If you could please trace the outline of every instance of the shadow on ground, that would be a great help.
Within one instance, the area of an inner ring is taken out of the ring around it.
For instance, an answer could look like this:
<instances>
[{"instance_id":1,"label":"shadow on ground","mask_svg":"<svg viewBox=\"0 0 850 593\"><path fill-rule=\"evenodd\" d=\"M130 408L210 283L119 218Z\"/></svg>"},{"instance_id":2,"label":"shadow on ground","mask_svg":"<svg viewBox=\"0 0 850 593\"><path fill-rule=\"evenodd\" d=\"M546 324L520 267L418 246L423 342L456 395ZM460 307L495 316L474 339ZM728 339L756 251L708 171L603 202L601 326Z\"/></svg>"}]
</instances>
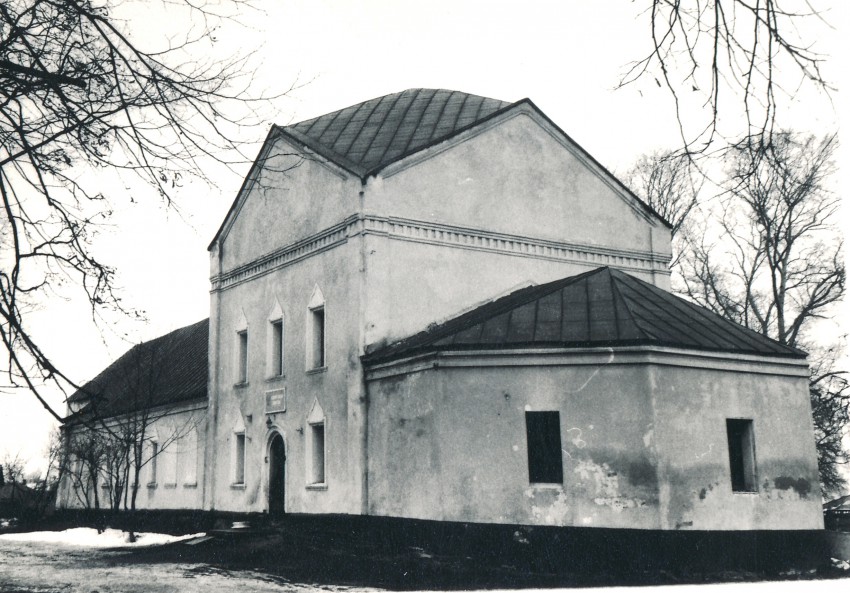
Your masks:
<instances>
[{"instance_id":1,"label":"shadow on ground","mask_svg":"<svg viewBox=\"0 0 850 593\"><path fill-rule=\"evenodd\" d=\"M672 532L578 528L559 528L449 523L369 517L327 516L289 516L277 521L267 521L248 531L219 529L211 539L190 545L183 543L126 552L113 558L115 563L144 563L171 562L207 565L196 570L228 571L253 570L275 582L323 585L343 585L404 590L422 589L529 588L668 584L847 577L847 572L831 567L822 532Z\"/></svg>"}]
</instances>

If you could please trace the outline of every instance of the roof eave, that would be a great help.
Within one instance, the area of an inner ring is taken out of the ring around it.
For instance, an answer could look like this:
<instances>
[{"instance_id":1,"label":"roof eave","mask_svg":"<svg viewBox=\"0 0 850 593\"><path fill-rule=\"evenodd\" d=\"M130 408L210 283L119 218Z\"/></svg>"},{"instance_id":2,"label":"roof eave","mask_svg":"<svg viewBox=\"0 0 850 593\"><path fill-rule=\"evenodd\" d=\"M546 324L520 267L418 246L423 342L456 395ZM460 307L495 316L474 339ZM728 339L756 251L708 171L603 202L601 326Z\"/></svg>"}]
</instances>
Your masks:
<instances>
[{"instance_id":1,"label":"roof eave","mask_svg":"<svg viewBox=\"0 0 850 593\"><path fill-rule=\"evenodd\" d=\"M516 343L507 345L493 344L454 344L446 346L429 346L418 347L384 356L363 355L360 360L366 368L416 357L446 354L470 354L496 351L505 354L516 352L526 353L531 350L543 351L560 350L578 350L598 348L613 349L625 349L637 347L652 347L679 350L684 353L691 352L711 353L734 356L741 355L788 360L805 360L808 356L803 352L772 353L715 348L708 348L643 339L612 342L541 343Z\"/></svg>"}]
</instances>

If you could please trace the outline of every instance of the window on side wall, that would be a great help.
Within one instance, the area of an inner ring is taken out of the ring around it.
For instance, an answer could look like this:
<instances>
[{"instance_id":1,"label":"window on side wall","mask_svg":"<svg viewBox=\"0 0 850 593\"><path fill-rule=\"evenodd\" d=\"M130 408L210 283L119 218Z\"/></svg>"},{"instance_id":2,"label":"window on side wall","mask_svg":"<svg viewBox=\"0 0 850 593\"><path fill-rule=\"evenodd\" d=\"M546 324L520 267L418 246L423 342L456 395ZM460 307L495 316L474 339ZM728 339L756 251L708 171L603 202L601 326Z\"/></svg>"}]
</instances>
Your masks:
<instances>
[{"instance_id":1,"label":"window on side wall","mask_svg":"<svg viewBox=\"0 0 850 593\"><path fill-rule=\"evenodd\" d=\"M310 432L311 460L311 484L317 485L325 483L325 425L323 421L318 423L313 423L309 425Z\"/></svg>"},{"instance_id":2,"label":"window on side wall","mask_svg":"<svg viewBox=\"0 0 850 593\"><path fill-rule=\"evenodd\" d=\"M158 458L160 451L158 442L152 441L150 445L150 458L149 462L150 468L150 478L148 486L156 486L157 480L157 472Z\"/></svg>"},{"instance_id":3,"label":"window on side wall","mask_svg":"<svg viewBox=\"0 0 850 593\"><path fill-rule=\"evenodd\" d=\"M563 484L563 470L559 411L541 411L539 412L526 412L526 421L529 483L552 484Z\"/></svg>"},{"instance_id":4,"label":"window on side wall","mask_svg":"<svg viewBox=\"0 0 850 593\"><path fill-rule=\"evenodd\" d=\"M238 363L237 374L237 383L242 384L247 382L248 352L248 334L246 329L241 331L237 332Z\"/></svg>"},{"instance_id":5,"label":"window on side wall","mask_svg":"<svg viewBox=\"0 0 850 593\"><path fill-rule=\"evenodd\" d=\"M240 485L245 483L245 455L246 451L245 442L245 436L244 431L240 433L235 433L234 450L234 474L233 483Z\"/></svg>"},{"instance_id":6,"label":"window on side wall","mask_svg":"<svg viewBox=\"0 0 850 593\"><path fill-rule=\"evenodd\" d=\"M284 345L284 333L283 320L279 319L271 322L271 377L277 377L282 376L284 371L283 359Z\"/></svg>"},{"instance_id":7,"label":"window on side wall","mask_svg":"<svg viewBox=\"0 0 850 593\"><path fill-rule=\"evenodd\" d=\"M727 419L726 424L729 455L731 482L733 492L757 492L757 486L753 424L752 419Z\"/></svg>"},{"instance_id":8,"label":"window on side wall","mask_svg":"<svg viewBox=\"0 0 850 593\"><path fill-rule=\"evenodd\" d=\"M321 368L326 366L325 353L325 344L326 340L325 331L325 311L324 306L313 308L310 309L311 353L311 360L310 369L316 369Z\"/></svg>"}]
</instances>

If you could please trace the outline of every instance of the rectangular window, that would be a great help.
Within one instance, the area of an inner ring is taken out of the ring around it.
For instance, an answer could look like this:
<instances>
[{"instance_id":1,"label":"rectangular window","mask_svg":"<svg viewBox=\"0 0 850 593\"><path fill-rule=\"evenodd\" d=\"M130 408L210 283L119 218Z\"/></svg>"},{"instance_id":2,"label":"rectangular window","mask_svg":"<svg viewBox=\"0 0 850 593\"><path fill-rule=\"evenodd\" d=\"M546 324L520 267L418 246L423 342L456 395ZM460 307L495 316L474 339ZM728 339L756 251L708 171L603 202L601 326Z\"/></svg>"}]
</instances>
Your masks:
<instances>
[{"instance_id":1,"label":"rectangular window","mask_svg":"<svg viewBox=\"0 0 850 593\"><path fill-rule=\"evenodd\" d=\"M283 320L272 321L271 327L272 331L271 358L271 372L272 376L279 376L283 375L283 336Z\"/></svg>"},{"instance_id":2,"label":"rectangular window","mask_svg":"<svg viewBox=\"0 0 850 593\"><path fill-rule=\"evenodd\" d=\"M312 340L312 355L311 368L320 368L325 366L325 315L324 306L311 310Z\"/></svg>"},{"instance_id":3,"label":"rectangular window","mask_svg":"<svg viewBox=\"0 0 850 593\"><path fill-rule=\"evenodd\" d=\"M559 484L563 483L563 471L559 412L526 412L527 445L529 477L529 483L546 483Z\"/></svg>"},{"instance_id":4,"label":"rectangular window","mask_svg":"<svg viewBox=\"0 0 850 593\"><path fill-rule=\"evenodd\" d=\"M311 481L314 484L321 484L325 483L325 427L324 423L310 424L310 433L312 454L311 461L311 466L312 470Z\"/></svg>"},{"instance_id":5,"label":"rectangular window","mask_svg":"<svg viewBox=\"0 0 850 593\"><path fill-rule=\"evenodd\" d=\"M159 446L156 441L152 441L150 450L151 454L149 462L150 466L150 476L149 485L155 485L157 481L157 464L159 452Z\"/></svg>"},{"instance_id":6,"label":"rectangular window","mask_svg":"<svg viewBox=\"0 0 850 593\"><path fill-rule=\"evenodd\" d=\"M727 419L726 421L731 480L733 492L756 492L757 488L755 460L755 452L753 428L753 421L749 419Z\"/></svg>"},{"instance_id":7,"label":"rectangular window","mask_svg":"<svg viewBox=\"0 0 850 593\"><path fill-rule=\"evenodd\" d=\"M234 460L234 484L245 484L245 433L235 433Z\"/></svg>"},{"instance_id":8,"label":"rectangular window","mask_svg":"<svg viewBox=\"0 0 850 593\"><path fill-rule=\"evenodd\" d=\"M238 343L238 383L247 383L248 344L248 337L247 330L244 330L237 333Z\"/></svg>"}]
</instances>

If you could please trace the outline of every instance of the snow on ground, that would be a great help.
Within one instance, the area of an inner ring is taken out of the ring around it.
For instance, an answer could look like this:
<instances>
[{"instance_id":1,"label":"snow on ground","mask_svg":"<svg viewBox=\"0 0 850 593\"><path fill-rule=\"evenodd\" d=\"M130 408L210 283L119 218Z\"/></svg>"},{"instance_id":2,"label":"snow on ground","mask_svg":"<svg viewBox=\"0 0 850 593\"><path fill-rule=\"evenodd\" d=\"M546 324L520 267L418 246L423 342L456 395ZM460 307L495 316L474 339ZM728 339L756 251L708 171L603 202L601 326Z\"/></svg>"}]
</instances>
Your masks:
<instances>
[{"instance_id":1,"label":"snow on ground","mask_svg":"<svg viewBox=\"0 0 850 593\"><path fill-rule=\"evenodd\" d=\"M132 543L128 541L128 533L114 529L107 529L101 533L91 528L75 528L62 531L48 531L6 534L0 535L0 541L31 542L36 542L96 548L134 547L160 545L199 537L204 535L203 533L179 536L155 533L136 533L136 542Z\"/></svg>"}]
</instances>

